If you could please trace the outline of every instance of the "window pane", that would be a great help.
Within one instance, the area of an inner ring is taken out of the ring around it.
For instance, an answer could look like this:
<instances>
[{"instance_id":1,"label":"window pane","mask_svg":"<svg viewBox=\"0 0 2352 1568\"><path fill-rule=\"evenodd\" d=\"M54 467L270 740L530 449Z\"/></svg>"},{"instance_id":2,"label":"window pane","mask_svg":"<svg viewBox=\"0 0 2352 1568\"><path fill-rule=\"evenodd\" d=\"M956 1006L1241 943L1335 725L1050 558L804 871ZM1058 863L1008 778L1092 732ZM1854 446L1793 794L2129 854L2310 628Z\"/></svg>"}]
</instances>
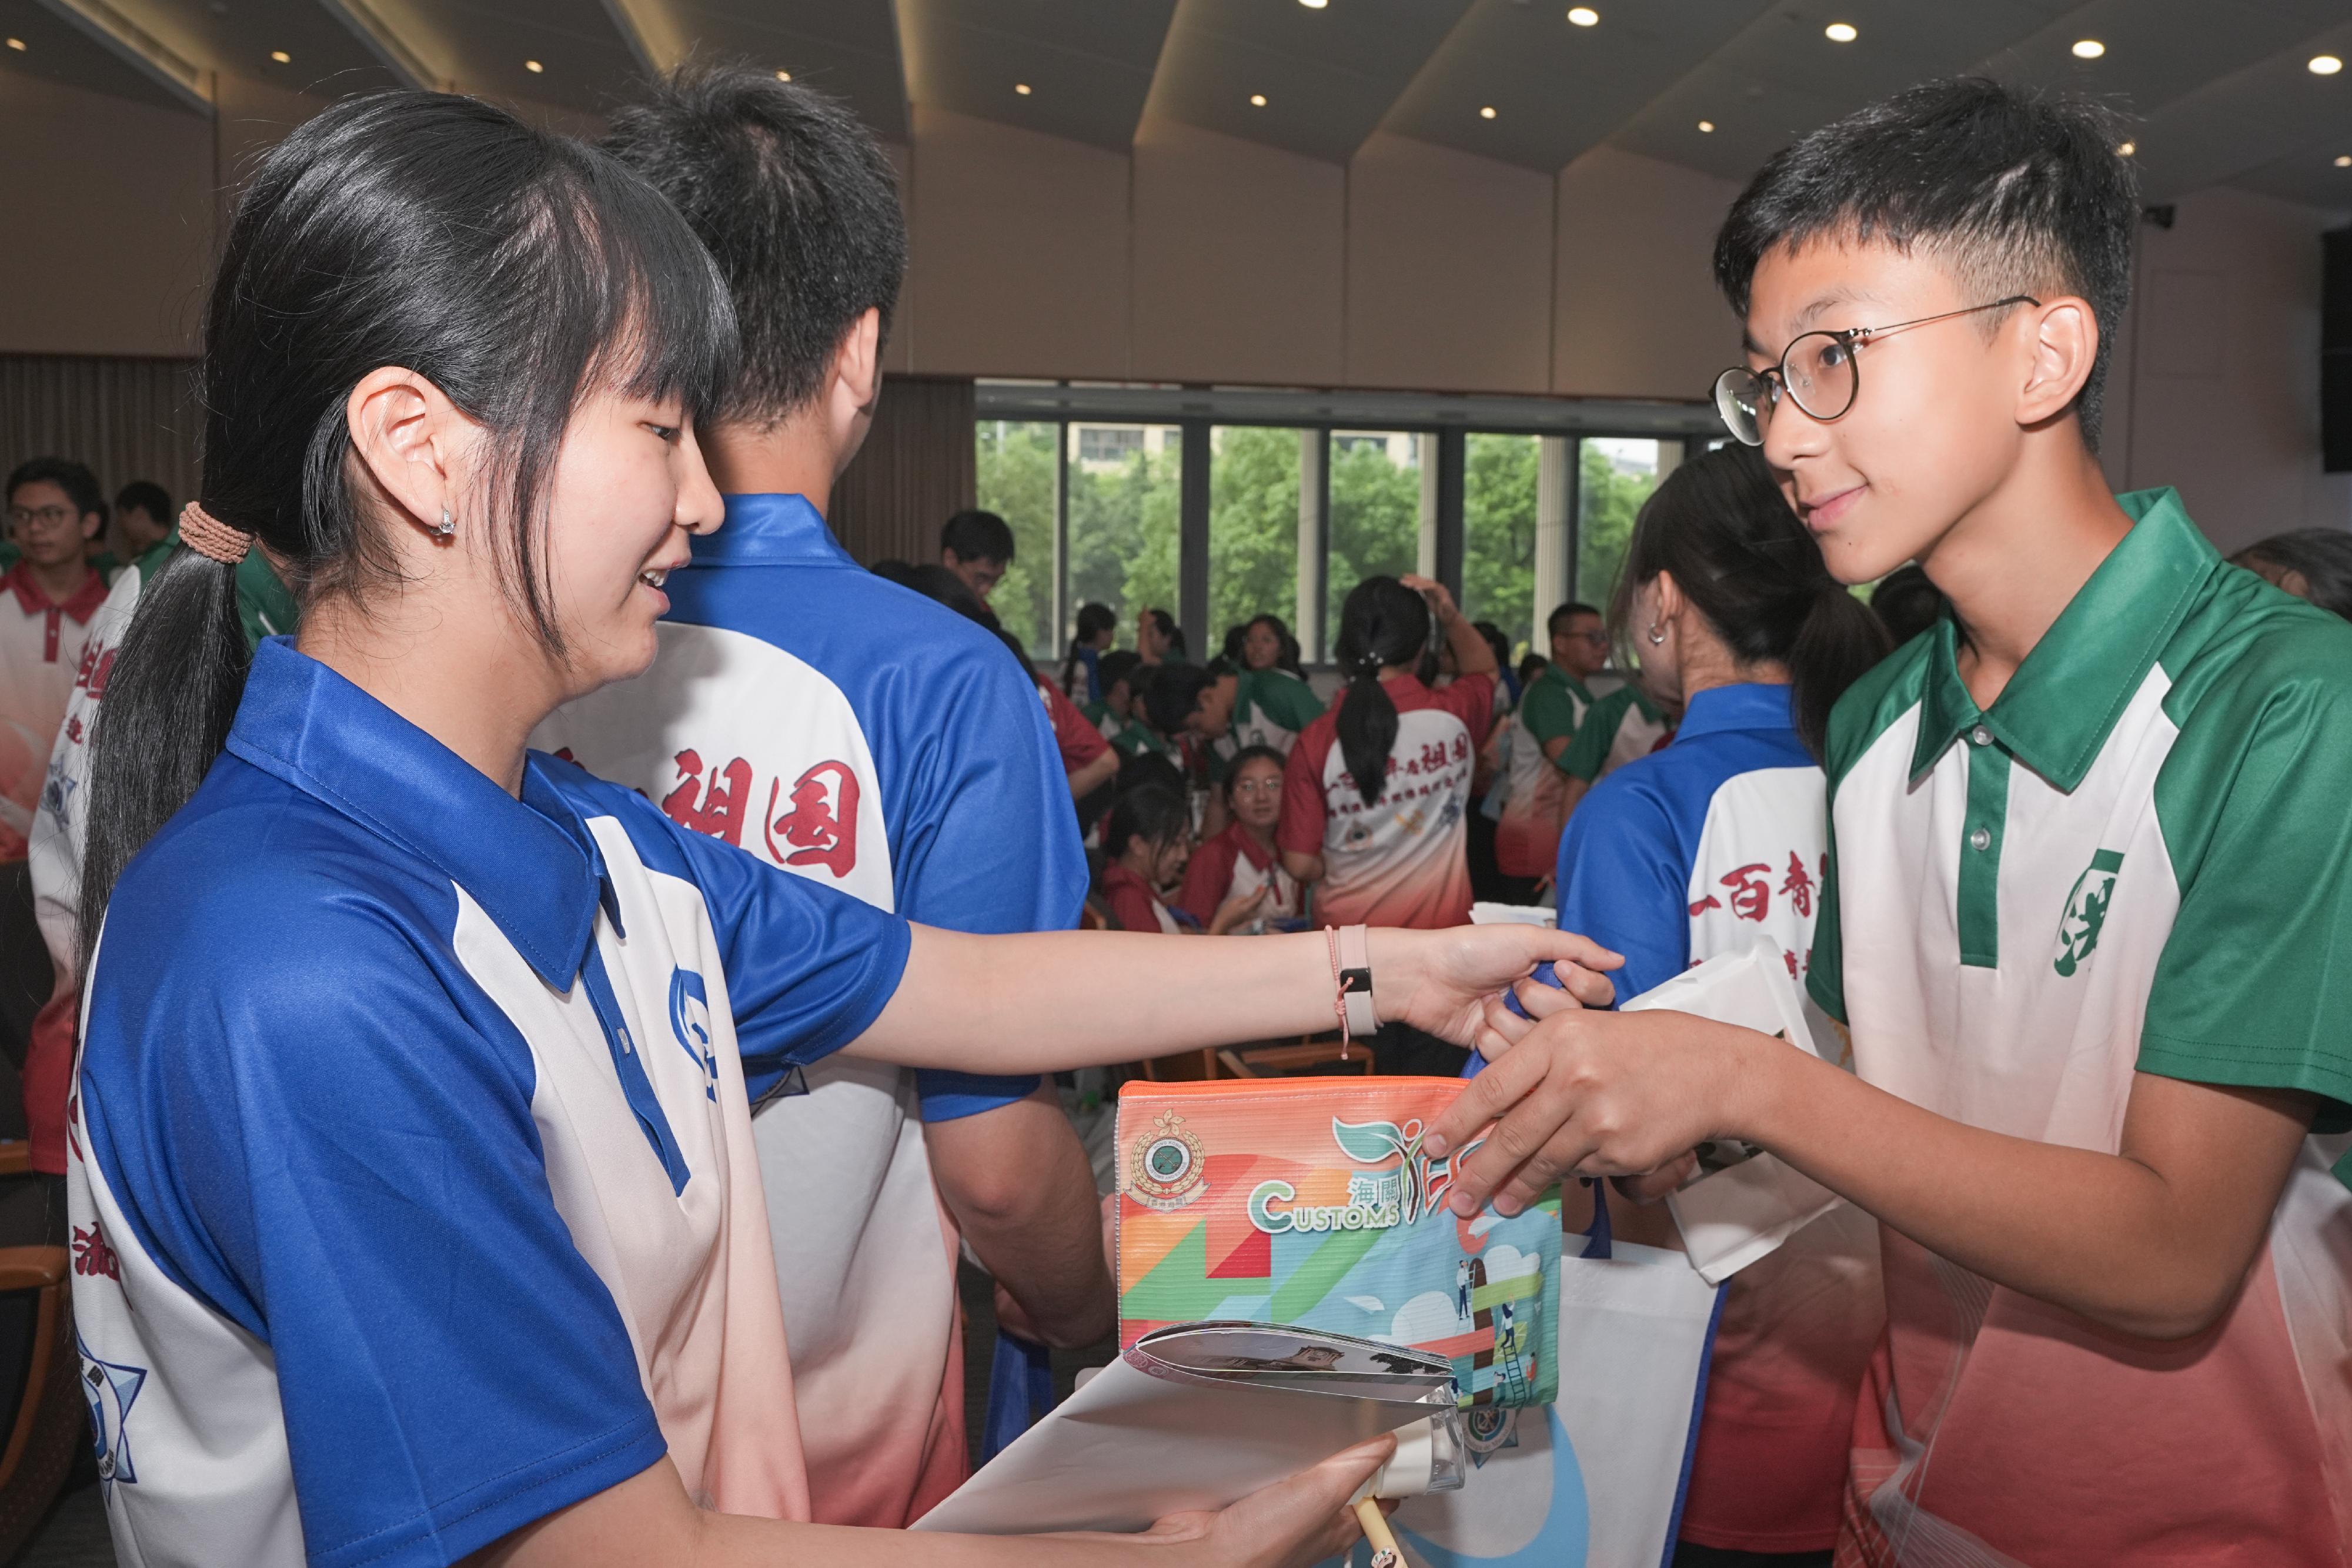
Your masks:
<instances>
[{"instance_id":1,"label":"window pane","mask_svg":"<svg viewBox=\"0 0 2352 1568\"><path fill-rule=\"evenodd\" d=\"M1605 609L1614 589L1637 511L1657 486L1663 452L1669 468L1680 444L1647 439L1595 437L1582 441L1580 453L1579 543L1573 597Z\"/></svg>"},{"instance_id":2,"label":"window pane","mask_svg":"<svg viewBox=\"0 0 2352 1568\"><path fill-rule=\"evenodd\" d=\"M1368 576L1411 574L1418 564L1422 497L1421 442L1412 433L1339 432L1331 434L1329 531L1325 632L1326 653L1337 638L1341 607L1349 592Z\"/></svg>"},{"instance_id":3,"label":"window pane","mask_svg":"<svg viewBox=\"0 0 2352 1568\"><path fill-rule=\"evenodd\" d=\"M1118 615L1117 645L1132 647L1136 612L1151 607L1177 615L1180 484L1182 460L1181 433L1177 426L1113 425L1073 423L1068 426L1068 593L1073 619L1077 607L1090 601L1105 603ZM1066 632L1054 644L1057 655L1066 644ZM1187 635L1198 642L1199 630L1187 628Z\"/></svg>"},{"instance_id":4,"label":"window pane","mask_svg":"<svg viewBox=\"0 0 2352 1568\"><path fill-rule=\"evenodd\" d=\"M1296 632L1301 434L1296 430L1253 427L1218 427L1212 431L1210 543L1210 625L1202 630L1208 642L1193 651L1198 658L1221 651L1226 632L1260 614L1275 614Z\"/></svg>"},{"instance_id":5,"label":"window pane","mask_svg":"<svg viewBox=\"0 0 2352 1568\"><path fill-rule=\"evenodd\" d=\"M1464 592L1462 609L1472 620L1492 621L1501 628L1516 659L1525 653L1532 633L1539 437L1471 433L1465 442Z\"/></svg>"},{"instance_id":6,"label":"window pane","mask_svg":"<svg viewBox=\"0 0 2352 1568\"><path fill-rule=\"evenodd\" d=\"M984 420L976 424L977 506L1003 516L1014 534L1015 556L989 601L1005 627L1021 639L1034 659L1043 663L1055 654L1059 646L1053 600L1056 424L1049 423L1017 423Z\"/></svg>"}]
</instances>

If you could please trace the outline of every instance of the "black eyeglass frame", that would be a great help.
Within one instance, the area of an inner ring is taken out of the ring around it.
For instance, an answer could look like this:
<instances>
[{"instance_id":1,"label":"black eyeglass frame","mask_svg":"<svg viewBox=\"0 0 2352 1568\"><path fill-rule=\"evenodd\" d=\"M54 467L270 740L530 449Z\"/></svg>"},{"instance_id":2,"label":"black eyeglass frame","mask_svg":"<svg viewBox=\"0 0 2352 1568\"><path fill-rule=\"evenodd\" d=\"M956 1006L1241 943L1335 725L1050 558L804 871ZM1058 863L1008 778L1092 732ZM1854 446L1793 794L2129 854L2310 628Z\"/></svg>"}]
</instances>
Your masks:
<instances>
[{"instance_id":1,"label":"black eyeglass frame","mask_svg":"<svg viewBox=\"0 0 2352 1568\"><path fill-rule=\"evenodd\" d=\"M1755 415L1767 415L1766 397L1772 382L1807 416L1825 423L1843 417L1858 401L1860 383L1858 357L1851 361L1851 387L1844 403L1834 411L1821 411L1809 407L1788 381L1787 365L1798 348L1814 337L1829 339L1849 350L1896 331L2022 303L2039 307L2042 301L2029 295L2020 294L1979 305L1882 326L1806 332L1790 340L1774 366L1759 371L1744 365L1729 367L1718 374L1712 392L1715 406L1730 434L1745 445L1761 446L1768 417L1751 418L1757 434L1751 440L1726 406L1732 402L1752 409ZM1755 395L1747 399L1738 394L1751 383ZM1780 397L1770 396L1770 404L1777 405Z\"/></svg>"}]
</instances>

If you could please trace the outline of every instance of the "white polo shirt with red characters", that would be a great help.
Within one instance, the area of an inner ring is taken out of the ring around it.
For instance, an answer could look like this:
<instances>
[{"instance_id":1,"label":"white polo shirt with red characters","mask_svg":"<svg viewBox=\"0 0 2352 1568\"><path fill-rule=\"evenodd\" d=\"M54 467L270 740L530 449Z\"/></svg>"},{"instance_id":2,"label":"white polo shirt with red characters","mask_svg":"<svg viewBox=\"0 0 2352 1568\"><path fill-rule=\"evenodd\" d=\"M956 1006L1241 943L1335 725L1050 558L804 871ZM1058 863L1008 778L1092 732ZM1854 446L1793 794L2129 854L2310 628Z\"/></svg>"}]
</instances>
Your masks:
<instances>
[{"instance_id":1,"label":"white polo shirt with red characters","mask_svg":"<svg viewBox=\"0 0 2352 1568\"><path fill-rule=\"evenodd\" d=\"M0 577L0 861L24 860L47 763L70 697L91 622L108 596L105 580L94 570L88 570L79 588L62 601L52 600L27 562L20 559Z\"/></svg>"},{"instance_id":2,"label":"white polo shirt with red characters","mask_svg":"<svg viewBox=\"0 0 2352 1568\"><path fill-rule=\"evenodd\" d=\"M1486 737L1493 708L1495 680L1489 675L1467 676L1434 691L1409 674L1381 682L1398 710L1399 723L1382 789L1368 805L1339 744L1337 727L1344 700L1309 724L1288 757L1278 843L1285 852L1321 855L1326 873L1315 890L1315 918L1324 925L1367 925L1436 928L1467 923L1472 899L1465 817L1477 748Z\"/></svg>"}]
</instances>

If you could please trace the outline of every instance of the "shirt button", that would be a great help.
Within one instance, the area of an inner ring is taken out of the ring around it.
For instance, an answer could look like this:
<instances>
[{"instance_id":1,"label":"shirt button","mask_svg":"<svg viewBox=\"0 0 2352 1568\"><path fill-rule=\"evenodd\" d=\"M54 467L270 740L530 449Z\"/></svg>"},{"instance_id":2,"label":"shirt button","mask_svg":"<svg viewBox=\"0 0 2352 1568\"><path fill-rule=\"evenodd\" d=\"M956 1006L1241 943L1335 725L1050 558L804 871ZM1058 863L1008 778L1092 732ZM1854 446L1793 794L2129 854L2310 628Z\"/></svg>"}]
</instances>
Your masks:
<instances>
[{"instance_id":1,"label":"shirt button","mask_svg":"<svg viewBox=\"0 0 2352 1568\"><path fill-rule=\"evenodd\" d=\"M1989 829L1981 826L1972 831L1969 841L1972 849L1980 852L1987 851L1991 846L1992 835Z\"/></svg>"},{"instance_id":2,"label":"shirt button","mask_svg":"<svg viewBox=\"0 0 2352 1568\"><path fill-rule=\"evenodd\" d=\"M1983 747L1991 744L1992 737L1989 730L1983 725L1978 725L1970 731L1971 743L1978 747Z\"/></svg>"}]
</instances>

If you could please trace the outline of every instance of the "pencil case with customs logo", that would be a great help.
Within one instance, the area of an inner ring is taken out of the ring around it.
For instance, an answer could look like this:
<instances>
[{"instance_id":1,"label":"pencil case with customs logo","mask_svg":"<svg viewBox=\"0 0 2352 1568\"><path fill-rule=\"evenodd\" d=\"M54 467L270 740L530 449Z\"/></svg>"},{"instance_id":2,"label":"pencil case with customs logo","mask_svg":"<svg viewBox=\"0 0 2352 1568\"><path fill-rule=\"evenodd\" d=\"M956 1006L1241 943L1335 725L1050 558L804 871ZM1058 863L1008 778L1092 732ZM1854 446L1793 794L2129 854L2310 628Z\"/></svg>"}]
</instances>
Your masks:
<instances>
[{"instance_id":1,"label":"pencil case with customs logo","mask_svg":"<svg viewBox=\"0 0 2352 1568\"><path fill-rule=\"evenodd\" d=\"M1453 1183L1452 1158L1430 1158L1422 1138L1466 1085L1463 1080L1396 1076L1127 1083L1118 1100L1117 1190L1120 1345L1174 1324L1213 1320L1300 1326L1410 1347L1449 1359L1464 1406L1549 1404L1557 1396L1560 1218L1557 1188L1518 1215L1457 1218L1445 1205Z\"/></svg>"}]
</instances>

